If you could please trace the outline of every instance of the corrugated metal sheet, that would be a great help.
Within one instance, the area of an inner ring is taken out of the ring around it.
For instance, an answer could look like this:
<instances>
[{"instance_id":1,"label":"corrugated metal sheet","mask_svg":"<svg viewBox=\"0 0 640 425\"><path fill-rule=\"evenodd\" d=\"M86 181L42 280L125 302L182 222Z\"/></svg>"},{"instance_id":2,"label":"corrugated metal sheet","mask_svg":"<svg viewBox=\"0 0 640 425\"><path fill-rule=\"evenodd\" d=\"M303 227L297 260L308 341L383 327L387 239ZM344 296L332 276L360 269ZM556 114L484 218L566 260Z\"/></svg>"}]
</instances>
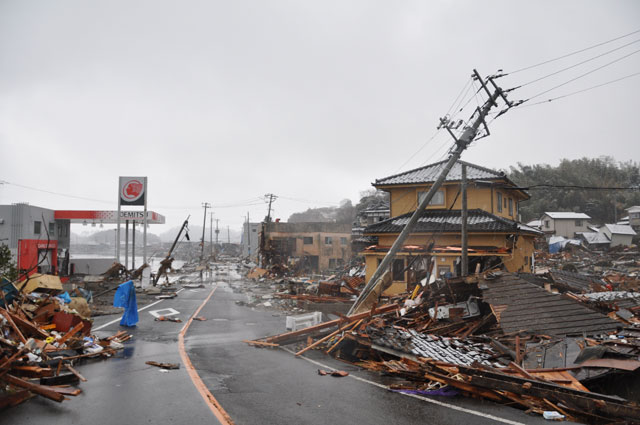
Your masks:
<instances>
[{"instance_id":1,"label":"corrugated metal sheet","mask_svg":"<svg viewBox=\"0 0 640 425\"><path fill-rule=\"evenodd\" d=\"M515 275L507 274L491 280L485 280L480 283L484 301L492 305L507 307L500 314L500 325L505 333L514 332L525 330L538 334L553 335L572 335L584 333L588 335L600 334L616 330L622 324L597 312L574 300L559 294L552 294L533 284L529 283Z\"/></svg>"},{"instance_id":2,"label":"corrugated metal sheet","mask_svg":"<svg viewBox=\"0 0 640 425\"><path fill-rule=\"evenodd\" d=\"M434 182L444 168L447 161L442 161L398 174L375 180L374 185L391 185L412 184L427 183ZM461 164L467 165L467 179L472 180L486 180L505 179L505 174L501 172L496 171L463 161L457 161L452 168L446 178L446 181L457 181L461 180Z\"/></svg>"}]
</instances>

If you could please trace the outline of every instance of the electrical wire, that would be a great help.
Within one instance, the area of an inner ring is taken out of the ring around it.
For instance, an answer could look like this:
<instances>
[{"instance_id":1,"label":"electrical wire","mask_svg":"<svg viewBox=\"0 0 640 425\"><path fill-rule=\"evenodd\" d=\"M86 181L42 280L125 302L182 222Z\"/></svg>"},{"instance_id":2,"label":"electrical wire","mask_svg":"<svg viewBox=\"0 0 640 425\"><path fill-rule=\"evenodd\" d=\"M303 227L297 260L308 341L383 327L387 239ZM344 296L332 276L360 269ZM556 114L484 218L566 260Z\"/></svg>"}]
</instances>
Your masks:
<instances>
[{"instance_id":1,"label":"electrical wire","mask_svg":"<svg viewBox=\"0 0 640 425\"><path fill-rule=\"evenodd\" d=\"M533 106L548 103L560 99L568 97L585 92L601 87L621 81L632 77L640 75L640 71L632 74L612 80L596 85L583 89L579 90L563 95L533 103L523 105L522 108L530 107ZM489 121L492 122L493 120Z\"/></svg>"},{"instance_id":2,"label":"electrical wire","mask_svg":"<svg viewBox=\"0 0 640 425\"><path fill-rule=\"evenodd\" d=\"M500 75L503 76L513 74L541 66L550 63L572 56L592 49L596 48L633 35L639 33L640 29L634 31L618 37L584 48L558 57L525 67Z\"/></svg>"},{"instance_id":3,"label":"electrical wire","mask_svg":"<svg viewBox=\"0 0 640 425\"><path fill-rule=\"evenodd\" d=\"M96 202L107 203L112 204L114 201L109 201L103 200L84 197L73 195L56 192L43 189L39 189L34 187L14 183L4 180L3 179L0 183L7 184L25 189L36 191L44 193L71 198Z\"/></svg>"},{"instance_id":4,"label":"electrical wire","mask_svg":"<svg viewBox=\"0 0 640 425\"><path fill-rule=\"evenodd\" d=\"M571 185L563 185L541 184L534 185L523 187L505 187L502 189L511 190L531 190L547 188L569 189L592 190L606 190L613 191L611 190L628 191L640 191L640 186L618 187L609 187L593 186Z\"/></svg>"},{"instance_id":5,"label":"electrical wire","mask_svg":"<svg viewBox=\"0 0 640 425\"><path fill-rule=\"evenodd\" d=\"M559 84L532 96L522 102L523 103L559 88L602 69L620 61L640 52L640 48L628 54L598 67L580 75L569 80Z\"/></svg>"},{"instance_id":6,"label":"electrical wire","mask_svg":"<svg viewBox=\"0 0 640 425\"><path fill-rule=\"evenodd\" d=\"M552 76L554 76L568 70L572 69L589 62L624 48L636 43L640 42L640 39L638 39L624 45L600 54L591 58L585 60L551 73L538 78L534 79L519 86L514 89L523 87L543 80Z\"/></svg>"}]
</instances>

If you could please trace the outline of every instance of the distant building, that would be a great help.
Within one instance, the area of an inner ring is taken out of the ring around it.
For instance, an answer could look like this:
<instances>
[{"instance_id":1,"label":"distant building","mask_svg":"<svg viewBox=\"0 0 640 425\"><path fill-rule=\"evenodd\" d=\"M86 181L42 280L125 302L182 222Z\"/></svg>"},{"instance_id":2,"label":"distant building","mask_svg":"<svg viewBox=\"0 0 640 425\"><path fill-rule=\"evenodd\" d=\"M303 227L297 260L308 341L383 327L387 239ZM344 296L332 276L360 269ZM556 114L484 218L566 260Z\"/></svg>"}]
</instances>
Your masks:
<instances>
[{"instance_id":1,"label":"distant building","mask_svg":"<svg viewBox=\"0 0 640 425\"><path fill-rule=\"evenodd\" d=\"M545 212L540 220L542 223L541 230L544 232L548 239L551 235L560 236L571 239L576 238L580 232L588 232L590 223L591 217L584 213L566 212Z\"/></svg>"},{"instance_id":2,"label":"distant building","mask_svg":"<svg viewBox=\"0 0 640 425\"><path fill-rule=\"evenodd\" d=\"M54 210L34 206L24 203L19 203L10 205L0 205L0 243L8 246L20 272L29 270L40 273L58 273L63 267L63 263L70 244L70 220L56 220ZM66 260L68 266L68 256Z\"/></svg>"},{"instance_id":3,"label":"distant building","mask_svg":"<svg viewBox=\"0 0 640 425\"><path fill-rule=\"evenodd\" d=\"M631 226L627 225L613 224L606 224L601 227L599 231L609 239L611 248L619 245L628 246L632 244L632 240L636 233Z\"/></svg>"},{"instance_id":4,"label":"distant building","mask_svg":"<svg viewBox=\"0 0 640 425\"><path fill-rule=\"evenodd\" d=\"M309 273L314 272L322 272L342 267L351 257L351 225L336 223L289 223L273 222L264 224L264 237L261 249L261 255L265 266L275 264L283 264L297 271Z\"/></svg>"},{"instance_id":5,"label":"distant building","mask_svg":"<svg viewBox=\"0 0 640 425\"><path fill-rule=\"evenodd\" d=\"M241 236L242 256L244 258L248 258L252 261L257 262L258 256L259 239L259 235L261 227L261 223L249 223L245 222L243 225L242 238Z\"/></svg>"},{"instance_id":6,"label":"distant building","mask_svg":"<svg viewBox=\"0 0 640 425\"><path fill-rule=\"evenodd\" d=\"M380 202L380 203L364 210L360 213L358 215L352 229L352 248L353 252L358 252L362 251L367 247L373 244L376 244L378 240L377 237L364 235L364 231L367 226L386 220L390 217L390 210L388 202Z\"/></svg>"},{"instance_id":7,"label":"distant building","mask_svg":"<svg viewBox=\"0 0 640 425\"><path fill-rule=\"evenodd\" d=\"M629 213L628 220L628 224L634 228L635 231L640 230L640 206L633 206L625 210Z\"/></svg>"}]
</instances>

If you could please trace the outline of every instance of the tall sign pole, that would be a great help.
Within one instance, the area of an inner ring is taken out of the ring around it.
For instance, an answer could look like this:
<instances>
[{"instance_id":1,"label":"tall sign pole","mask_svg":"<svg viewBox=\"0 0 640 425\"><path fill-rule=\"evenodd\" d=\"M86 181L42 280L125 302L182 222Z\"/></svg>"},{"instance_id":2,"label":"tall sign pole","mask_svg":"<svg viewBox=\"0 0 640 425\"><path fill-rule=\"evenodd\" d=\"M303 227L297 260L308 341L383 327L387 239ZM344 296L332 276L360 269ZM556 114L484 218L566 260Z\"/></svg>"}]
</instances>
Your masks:
<instances>
[{"instance_id":1,"label":"tall sign pole","mask_svg":"<svg viewBox=\"0 0 640 425\"><path fill-rule=\"evenodd\" d=\"M121 225L123 212L121 207L126 206L143 206L144 210L143 215L143 257L145 264L147 261L146 253L148 217L147 216L147 188L148 182L147 177L127 177L119 176L119 183L118 206L117 218L116 239L116 259L120 264L120 255Z\"/></svg>"},{"instance_id":2,"label":"tall sign pole","mask_svg":"<svg viewBox=\"0 0 640 425\"><path fill-rule=\"evenodd\" d=\"M143 264L146 264L148 260L147 257L147 230L148 226L147 207L147 196L146 196L148 188L148 181L146 175L144 178L144 203L143 234Z\"/></svg>"}]
</instances>

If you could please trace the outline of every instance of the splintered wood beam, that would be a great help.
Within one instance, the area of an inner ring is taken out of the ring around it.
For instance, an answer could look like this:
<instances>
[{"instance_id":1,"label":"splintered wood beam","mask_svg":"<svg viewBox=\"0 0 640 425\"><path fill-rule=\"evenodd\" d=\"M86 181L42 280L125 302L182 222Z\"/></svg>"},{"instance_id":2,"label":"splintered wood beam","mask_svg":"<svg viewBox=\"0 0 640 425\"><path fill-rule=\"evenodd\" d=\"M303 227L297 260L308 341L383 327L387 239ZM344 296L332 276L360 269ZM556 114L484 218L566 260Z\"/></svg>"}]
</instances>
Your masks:
<instances>
[{"instance_id":1,"label":"splintered wood beam","mask_svg":"<svg viewBox=\"0 0 640 425\"><path fill-rule=\"evenodd\" d=\"M370 311L365 312L349 316L345 319L337 319L321 323L317 325L295 331L264 338L264 341L271 343L282 343L304 335L312 334L321 330L339 325L345 322L351 322L366 318L370 315ZM389 304L375 309L375 314L380 314L392 311L399 307L395 304Z\"/></svg>"},{"instance_id":2,"label":"splintered wood beam","mask_svg":"<svg viewBox=\"0 0 640 425\"><path fill-rule=\"evenodd\" d=\"M7 374L2 379L12 385L26 389L34 393L57 402L62 402L65 398L64 394L60 394L53 390L41 385L31 383L11 375Z\"/></svg>"}]
</instances>

